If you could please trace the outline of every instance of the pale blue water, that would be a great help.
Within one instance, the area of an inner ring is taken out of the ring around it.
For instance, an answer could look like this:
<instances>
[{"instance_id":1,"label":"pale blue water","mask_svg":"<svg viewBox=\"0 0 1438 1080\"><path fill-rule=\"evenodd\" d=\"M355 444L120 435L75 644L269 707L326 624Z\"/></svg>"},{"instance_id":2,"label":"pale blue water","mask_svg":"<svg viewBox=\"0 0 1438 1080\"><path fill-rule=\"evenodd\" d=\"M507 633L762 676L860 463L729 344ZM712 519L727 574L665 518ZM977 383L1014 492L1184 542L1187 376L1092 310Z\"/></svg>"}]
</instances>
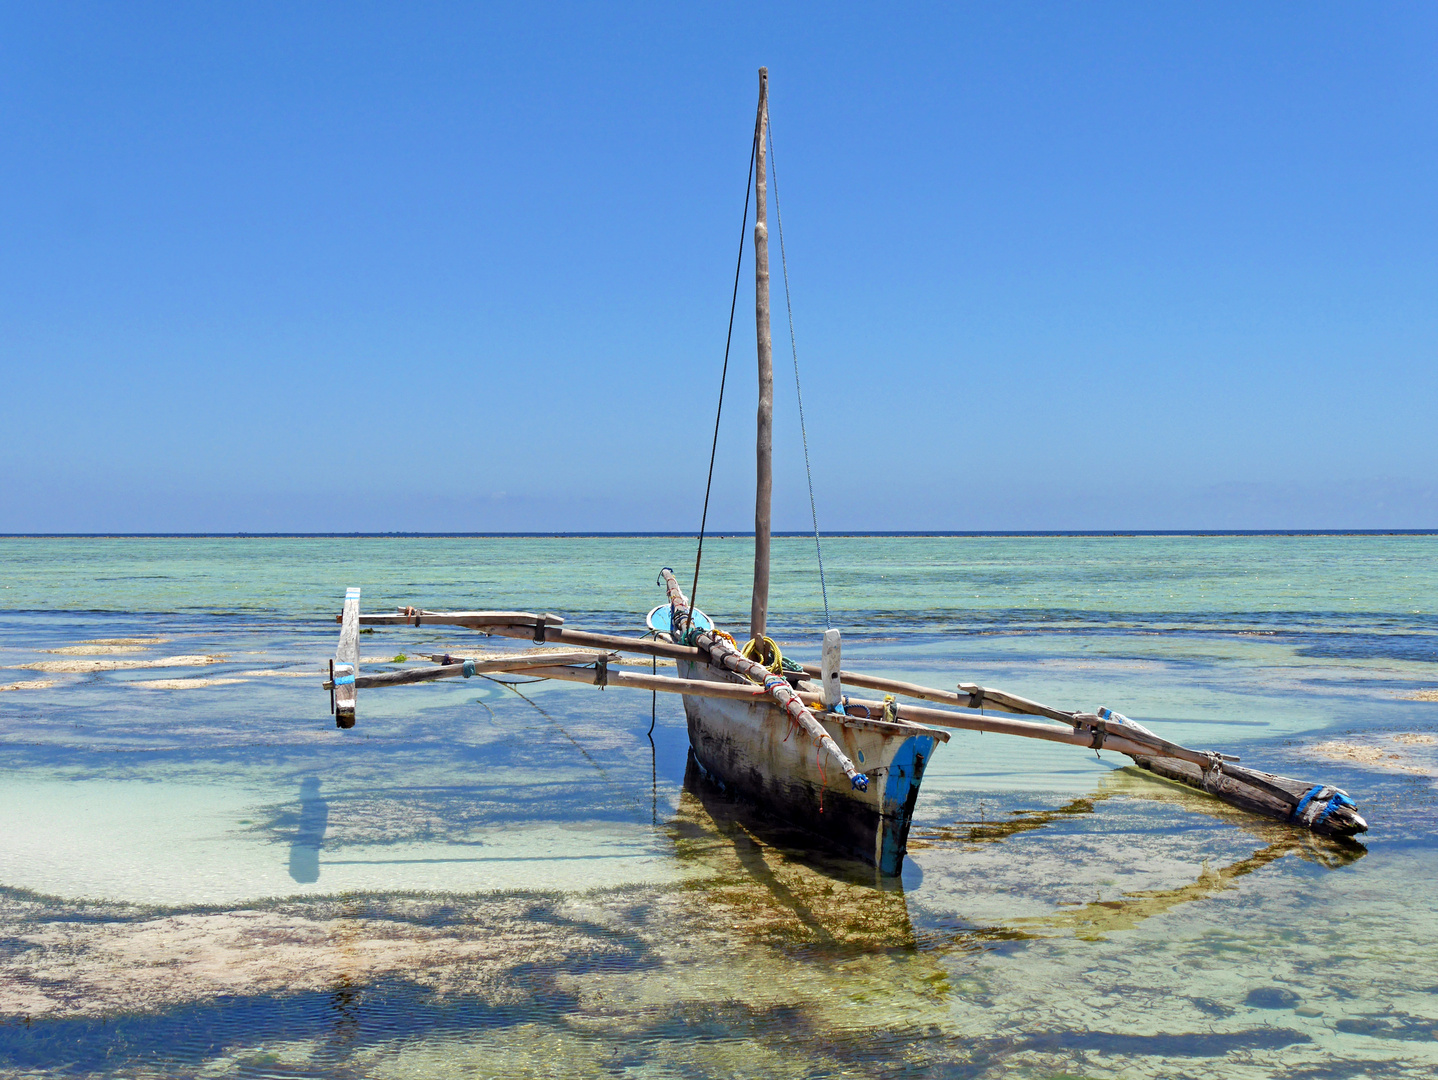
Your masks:
<instances>
[{"instance_id":1,"label":"pale blue water","mask_svg":"<svg viewBox=\"0 0 1438 1080\"><path fill-rule=\"evenodd\" d=\"M362 585L366 611L406 605L551 611L584 628L640 633L660 565L692 573L693 541L681 539L0 539L0 686L0 740L0 1075L253 1076L647 1075L1182 1076L1431 1076L1438 1067L1438 852L1434 839L1438 701L1411 699L1438 686L1438 537L828 538L825 548L832 617L845 633L845 665L945 687L972 680L1066 707L1110 705L1187 744L1239 753L1249 765L1347 787L1373 826L1360 848L1318 842L1074 748L958 732L934 759L919 800L906 875L888 887L683 783L687 743L678 699L651 701L647 695L544 682L511 689L481 679L362 693L356 730L335 731L318 678L345 585ZM795 656L813 657L823 621L810 540L777 541L771 629ZM749 541L720 538L707 546L698 603L735 631L748 613ZM367 663L475 643L460 631L396 628L361 638ZM43 665L195 657L183 665L65 673Z\"/></svg>"}]
</instances>

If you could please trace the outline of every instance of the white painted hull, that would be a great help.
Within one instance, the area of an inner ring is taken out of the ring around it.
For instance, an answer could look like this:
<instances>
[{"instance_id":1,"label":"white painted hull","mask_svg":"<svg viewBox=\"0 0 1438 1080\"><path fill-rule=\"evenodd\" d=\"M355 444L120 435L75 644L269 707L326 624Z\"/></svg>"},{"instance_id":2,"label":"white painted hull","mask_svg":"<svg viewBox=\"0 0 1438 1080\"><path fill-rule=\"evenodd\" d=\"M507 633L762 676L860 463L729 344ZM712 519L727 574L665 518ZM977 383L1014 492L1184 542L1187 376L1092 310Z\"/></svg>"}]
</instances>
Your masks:
<instances>
[{"instance_id":1,"label":"white painted hull","mask_svg":"<svg viewBox=\"0 0 1438 1080\"><path fill-rule=\"evenodd\" d=\"M873 865L886 875L898 875L905 852L910 820L924 770L938 741L947 741L947 733L915 725L815 714L854 765L871 778L867 792L855 790L839 767L777 707L764 698L751 702L683 695L691 746L696 762L714 780L784 822L817 835L839 850ZM733 681L708 666L680 659L677 672L681 678L721 682Z\"/></svg>"}]
</instances>

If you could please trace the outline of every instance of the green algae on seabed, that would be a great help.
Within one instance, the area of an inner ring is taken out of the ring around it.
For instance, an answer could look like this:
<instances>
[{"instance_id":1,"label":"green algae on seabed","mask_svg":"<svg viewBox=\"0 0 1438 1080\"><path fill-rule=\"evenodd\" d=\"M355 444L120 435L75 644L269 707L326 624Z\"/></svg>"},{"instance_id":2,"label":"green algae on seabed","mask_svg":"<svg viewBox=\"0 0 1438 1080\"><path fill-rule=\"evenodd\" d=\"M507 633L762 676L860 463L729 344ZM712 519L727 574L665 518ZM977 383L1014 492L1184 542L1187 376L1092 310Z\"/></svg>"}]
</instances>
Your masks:
<instances>
[{"instance_id":1,"label":"green algae on seabed","mask_svg":"<svg viewBox=\"0 0 1438 1080\"><path fill-rule=\"evenodd\" d=\"M363 584L370 608L401 602L555 609L579 623L632 632L651 603L644 567L674 560L674 540L0 541L7 610L0 610L0 670L95 640L165 636L132 656L224 656L183 676L245 681L201 690L135 688L151 671L103 670L0 696L0 885L0 1076L844 1075L1250 1077L1431 1076L1438 1067L1438 900L1433 777L1310 756L1326 740L1430 752L1390 736L1438 728L1434 704L1401 697L1438 681L1438 628L1420 600L1438 593L1438 538L903 538L836 540L831 595L845 625L846 663L945 686L969 678L1067 705L1109 704L1186 742L1240 751L1246 763L1333 780L1358 794L1375 827L1363 846L1330 844L1072 748L959 733L929 767L902 883L879 883L855 865L801 850L799 839L684 777L686 734L677 702L658 702L653 747L643 695L540 683L515 693L481 679L365 699L355 733L334 731L315 674L334 644L333 612L344 584ZM798 542L779 541L774 606L786 647L805 659L818 611ZM716 544L713 611L743 612L744 543ZM448 650L454 632L406 629L365 639L377 657Z\"/></svg>"}]
</instances>

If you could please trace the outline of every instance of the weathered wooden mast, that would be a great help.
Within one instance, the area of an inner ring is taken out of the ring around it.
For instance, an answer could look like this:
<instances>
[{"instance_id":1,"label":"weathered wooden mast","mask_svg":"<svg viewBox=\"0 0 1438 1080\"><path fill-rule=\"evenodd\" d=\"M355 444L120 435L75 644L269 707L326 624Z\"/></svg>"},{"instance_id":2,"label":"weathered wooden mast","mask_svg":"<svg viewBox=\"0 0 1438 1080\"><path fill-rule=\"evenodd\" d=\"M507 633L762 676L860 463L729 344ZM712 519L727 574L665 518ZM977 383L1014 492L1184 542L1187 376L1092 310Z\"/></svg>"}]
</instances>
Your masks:
<instances>
[{"instance_id":1,"label":"weathered wooden mast","mask_svg":"<svg viewBox=\"0 0 1438 1080\"><path fill-rule=\"evenodd\" d=\"M766 186L767 84L767 68L759 68L760 91L756 127L756 221L754 234L756 279L756 319L759 392L757 418L757 457L754 568L751 614L751 637L758 640L765 634L770 575L773 421L773 387L767 235Z\"/></svg>"}]
</instances>

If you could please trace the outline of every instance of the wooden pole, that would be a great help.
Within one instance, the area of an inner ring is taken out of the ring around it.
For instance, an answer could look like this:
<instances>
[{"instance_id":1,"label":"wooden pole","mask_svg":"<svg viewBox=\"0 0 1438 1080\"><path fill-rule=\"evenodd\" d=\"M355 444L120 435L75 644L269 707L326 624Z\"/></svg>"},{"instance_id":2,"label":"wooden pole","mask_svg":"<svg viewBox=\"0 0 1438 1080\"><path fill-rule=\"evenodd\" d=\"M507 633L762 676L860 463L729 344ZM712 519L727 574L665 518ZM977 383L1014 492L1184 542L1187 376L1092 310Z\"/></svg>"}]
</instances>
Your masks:
<instances>
[{"instance_id":1,"label":"wooden pole","mask_svg":"<svg viewBox=\"0 0 1438 1080\"><path fill-rule=\"evenodd\" d=\"M825 708L830 711L836 710L842 698L841 671L841 635L839 630L831 628L825 631L822 646L822 665L819 673L821 677L821 691Z\"/></svg>"},{"instance_id":2,"label":"wooden pole","mask_svg":"<svg viewBox=\"0 0 1438 1080\"><path fill-rule=\"evenodd\" d=\"M1025 715L1037 715L1071 724L1078 713L1056 709L998 690L966 684L961 685L962 693L941 690L897 680L843 670L838 672L838 678L847 684L894 694L969 708L989 708ZM821 665L804 664L803 671L812 676L823 676L824 669Z\"/></svg>"},{"instance_id":3,"label":"wooden pole","mask_svg":"<svg viewBox=\"0 0 1438 1080\"><path fill-rule=\"evenodd\" d=\"M760 91L755 137L757 141L755 249L757 354L759 390L757 420L754 574L751 608L751 638L758 639L765 634L770 578L770 545L772 488L773 402L772 345L771 340L766 195L767 80L767 68L759 68Z\"/></svg>"},{"instance_id":4,"label":"wooden pole","mask_svg":"<svg viewBox=\"0 0 1438 1080\"><path fill-rule=\"evenodd\" d=\"M486 629L491 626L504 625L527 625L532 627L541 620L547 625L561 625L565 621L562 617L549 613L539 614L517 611L432 611L410 607L386 614L366 614L359 617L361 626L404 625L418 626L427 625L453 625L476 629Z\"/></svg>"},{"instance_id":5,"label":"wooden pole","mask_svg":"<svg viewBox=\"0 0 1438 1080\"><path fill-rule=\"evenodd\" d=\"M528 640L536 640L538 622L543 621L543 638L545 642L586 647L606 651L623 651L676 659L690 659L707 663L707 655L696 648L648 638L637 638L567 629L560 625L565 620L553 614L538 615L524 612L443 612L411 609L411 614L359 615L359 626L405 625L410 626L457 626L476 630L489 635Z\"/></svg>"},{"instance_id":6,"label":"wooden pole","mask_svg":"<svg viewBox=\"0 0 1438 1080\"><path fill-rule=\"evenodd\" d=\"M707 664L708 656L697 648L651 639L642 639L598 633L593 633L552 626L545 626L545 640L550 643L581 646L610 651L630 652L679 660L684 659ZM487 626L485 632L493 635L532 641L535 627L522 625Z\"/></svg>"},{"instance_id":7,"label":"wooden pole","mask_svg":"<svg viewBox=\"0 0 1438 1080\"><path fill-rule=\"evenodd\" d=\"M560 665L577 665L593 662L601 654L572 652L568 653L549 652L541 654L524 654L507 657L481 659L435 656L430 657L438 666L430 668L413 668L378 674L357 676L355 686L361 690L413 684L458 677L467 677L494 672L523 672L530 668ZM333 681L324 684L326 689L334 688ZM612 662L616 654L603 654Z\"/></svg>"}]
</instances>

